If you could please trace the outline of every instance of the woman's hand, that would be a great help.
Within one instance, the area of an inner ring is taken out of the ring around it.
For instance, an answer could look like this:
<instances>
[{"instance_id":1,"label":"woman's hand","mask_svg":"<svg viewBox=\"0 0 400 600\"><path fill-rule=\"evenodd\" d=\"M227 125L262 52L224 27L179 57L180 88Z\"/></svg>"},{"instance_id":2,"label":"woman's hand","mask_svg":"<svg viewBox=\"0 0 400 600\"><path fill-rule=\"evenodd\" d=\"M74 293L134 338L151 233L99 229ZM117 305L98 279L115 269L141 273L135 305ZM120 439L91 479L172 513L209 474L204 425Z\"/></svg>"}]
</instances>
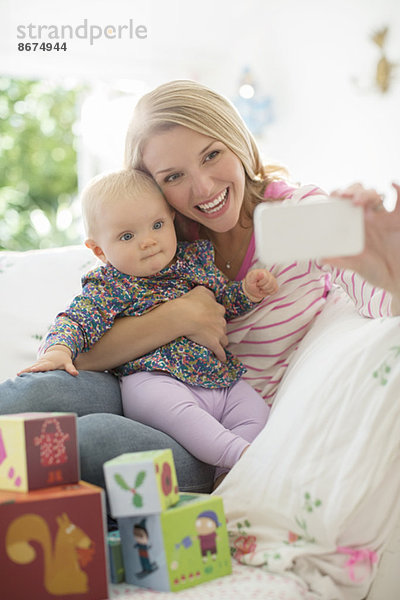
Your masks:
<instances>
[{"instance_id":1,"label":"woman's hand","mask_svg":"<svg viewBox=\"0 0 400 600\"><path fill-rule=\"evenodd\" d=\"M330 194L331 196L351 199L354 205L362 206L365 209L375 209L373 210L381 209L383 205L382 202L383 200L382 195L372 188L367 189L360 183L355 183L342 190L336 190Z\"/></svg>"},{"instance_id":2,"label":"woman's hand","mask_svg":"<svg viewBox=\"0 0 400 600\"><path fill-rule=\"evenodd\" d=\"M226 322L224 317L225 311L224 307L216 301L214 294L208 288L201 286L197 286L186 294L173 301L179 309L179 313L182 319L182 334L194 342L206 347L213 352L220 361L226 362L226 355L224 349L228 343L228 339L226 333Z\"/></svg>"},{"instance_id":3,"label":"woman's hand","mask_svg":"<svg viewBox=\"0 0 400 600\"><path fill-rule=\"evenodd\" d=\"M334 266L351 269L357 272L372 284L390 292L393 296L392 307L392 314L400 314L400 185L392 184L397 193L397 202L394 211L388 212L383 208L381 196L374 190L366 190L358 183L341 192L335 192L335 196L339 195L347 198L351 198L354 203L364 208L365 233L366 238L364 251L360 254L352 257L330 258L324 261Z\"/></svg>"}]
</instances>

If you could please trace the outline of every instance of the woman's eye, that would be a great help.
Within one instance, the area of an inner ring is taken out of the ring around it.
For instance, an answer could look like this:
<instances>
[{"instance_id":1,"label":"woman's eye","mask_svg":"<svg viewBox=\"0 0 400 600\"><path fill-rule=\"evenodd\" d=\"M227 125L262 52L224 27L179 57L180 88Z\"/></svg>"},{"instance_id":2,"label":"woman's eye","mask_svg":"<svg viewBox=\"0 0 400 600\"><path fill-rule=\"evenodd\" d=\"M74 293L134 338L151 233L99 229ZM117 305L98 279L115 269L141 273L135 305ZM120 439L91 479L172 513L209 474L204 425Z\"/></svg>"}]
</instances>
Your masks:
<instances>
[{"instance_id":1,"label":"woman's eye","mask_svg":"<svg viewBox=\"0 0 400 600\"><path fill-rule=\"evenodd\" d=\"M161 228L163 225L163 221L157 221L155 224L154 222L153 229L157 230Z\"/></svg>"},{"instance_id":2,"label":"woman's eye","mask_svg":"<svg viewBox=\"0 0 400 600\"><path fill-rule=\"evenodd\" d=\"M218 150L214 150L206 156L205 160L207 161L211 160L216 157L219 153L219 151Z\"/></svg>"},{"instance_id":3,"label":"woman's eye","mask_svg":"<svg viewBox=\"0 0 400 600\"><path fill-rule=\"evenodd\" d=\"M134 238L132 233L124 233L120 238L121 241L128 241Z\"/></svg>"},{"instance_id":4,"label":"woman's eye","mask_svg":"<svg viewBox=\"0 0 400 600\"><path fill-rule=\"evenodd\" d=\"M174 173L174 174L167 176L164 180L165 183L173 182L177 180L181 175L181 173Z\"/></svg>"}]
</instances>

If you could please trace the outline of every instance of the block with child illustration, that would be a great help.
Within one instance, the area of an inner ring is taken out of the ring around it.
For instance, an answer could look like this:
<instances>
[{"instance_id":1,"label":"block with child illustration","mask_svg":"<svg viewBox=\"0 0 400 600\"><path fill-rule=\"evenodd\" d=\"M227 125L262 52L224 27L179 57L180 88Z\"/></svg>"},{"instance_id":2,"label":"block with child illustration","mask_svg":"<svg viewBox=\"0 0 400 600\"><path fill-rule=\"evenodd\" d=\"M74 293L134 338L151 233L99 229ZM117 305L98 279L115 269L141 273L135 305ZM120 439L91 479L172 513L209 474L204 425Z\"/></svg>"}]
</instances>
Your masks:
<instances>
[{"instance_id":1,"label":"block with child illustration","mask_svg":"<svg viewBox=\"0 0 400 600\"><path fill-rule=\"evenodd\" d=\"M0 489L21 492L71 483L76 483L79 479L79 462L77 444L77 436L76 415L72 413L21 413L0 416Z\"/></svg>"},{"instance_id":2,"label":"block with child illustration","mask_svg":"<svg viewBox=\"0 0 400 600\"><path fill-rule=\"evenodd\" d=\"M173 505L179 500L179 496L176 472L171 449L159 450L124 454L104 463L104 473L112 517L122 517L138 515L146 515L158 513Z\"/></svg>"},{"instance_id":3,"label":"block with child illustration","mask_svg":"<svg viewBox=\"0 0 400 600\"><path fill-rule=\"evenodd\" d=\"M0 597L9 600L28 598L32 600L43 600L56 598L90 600L103 600L109 597L108 592L104 491L100 488L84 482L79 482L72 485L60 486L36 490L26 493L6 491L0 491L0 561L2 574L0 588Z\"/></svg>"},{"instance_id":4,"label":"block with child illustration","mask_svg":"<svg viewBox=\"0 0 400 600\"><path fill-rule=\"evenodd\" d=\"M126 582L160 591L178 591L231 573L231 560L222 499L217 496L190 494L181 493L177 504L158 514L119 518L118 522L122 543Z\"/></svg>"}]
</instances>

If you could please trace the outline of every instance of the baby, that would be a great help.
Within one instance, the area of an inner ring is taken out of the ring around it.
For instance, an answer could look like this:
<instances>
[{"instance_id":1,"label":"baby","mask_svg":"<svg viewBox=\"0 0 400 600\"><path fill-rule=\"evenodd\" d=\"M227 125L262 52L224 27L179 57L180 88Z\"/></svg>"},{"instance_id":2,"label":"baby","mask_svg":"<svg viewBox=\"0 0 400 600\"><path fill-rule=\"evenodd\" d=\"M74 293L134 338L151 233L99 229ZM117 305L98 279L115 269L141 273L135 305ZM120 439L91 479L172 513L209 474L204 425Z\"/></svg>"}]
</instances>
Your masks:
<instances>
[{"instance_id":1,"label":"baby","mask_svg":"<svg viewBox=\"0 0 400 600\"><path fill-rule=\"evenodd\" d=\"M215 293L216 299L226 308L226 318L230 320L250 310L266 296L277 291L276 279L265 269L249 271L243 281L231 281L215 266L213 246L208 240L177 243L173 213L155 182L141 171L126 170L100 176L89 183L82 196L83 217L88 238L85 243L104 264L90 271L82 280L82 293L76 297L68 308L57 316L41 348L42 356L34 363L19 373L63 369L72 375L79 375L73 363L78 353L89 350L113 324L115 318L140 315L161 303L180 296L197 286L205 286ZM210 350L182 337L113 370L120 378L122 399L125 416L166 432L200 460L217 466L216 479L231 468L263 428L268 418L269 409L262 398L241 377L246 368L228 351L226 362L221 362Z\"/></svg>"}]
</instances>

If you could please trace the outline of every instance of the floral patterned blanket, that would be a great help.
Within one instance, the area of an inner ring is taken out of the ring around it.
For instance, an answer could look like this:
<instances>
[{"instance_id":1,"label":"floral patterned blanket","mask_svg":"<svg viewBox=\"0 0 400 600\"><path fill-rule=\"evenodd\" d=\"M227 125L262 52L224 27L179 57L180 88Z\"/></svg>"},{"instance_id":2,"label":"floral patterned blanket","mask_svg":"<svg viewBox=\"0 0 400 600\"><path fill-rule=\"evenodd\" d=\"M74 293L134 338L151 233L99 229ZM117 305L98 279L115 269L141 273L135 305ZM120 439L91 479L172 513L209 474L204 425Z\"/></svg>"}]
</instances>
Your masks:
<instances>
[{"instance_id":1,"label":"floral patterned blanket","mask_svg":"<svg viewBox=\"0 0 400 600\"><path fill-rule=\"evenodd\" d=\"M233 557L242 564L258 566L271 573L291 576L325 600L360 600L366 597L385 543L399 518L400 470L400 318L366 319L358 316L349 300L336 290L328 305L304 340L282 384L267 426L217 490L223 498L230 532Z\"/></svg>"},{"instance_id":2,"label":"floral patterned blanket","mask_svg":"<svg viewBox=\"0 0 400 600\"><path fill-rule=\"evenodd\" d=\"M246 567L234 561L232 574L189 589L183 590L178 593L158 592L125 584L111 585L109 600L317 600L318 596L311 592L307 591L306 586L289 575L272 574L263 569Z\"/></svg>"}]
</instances>

